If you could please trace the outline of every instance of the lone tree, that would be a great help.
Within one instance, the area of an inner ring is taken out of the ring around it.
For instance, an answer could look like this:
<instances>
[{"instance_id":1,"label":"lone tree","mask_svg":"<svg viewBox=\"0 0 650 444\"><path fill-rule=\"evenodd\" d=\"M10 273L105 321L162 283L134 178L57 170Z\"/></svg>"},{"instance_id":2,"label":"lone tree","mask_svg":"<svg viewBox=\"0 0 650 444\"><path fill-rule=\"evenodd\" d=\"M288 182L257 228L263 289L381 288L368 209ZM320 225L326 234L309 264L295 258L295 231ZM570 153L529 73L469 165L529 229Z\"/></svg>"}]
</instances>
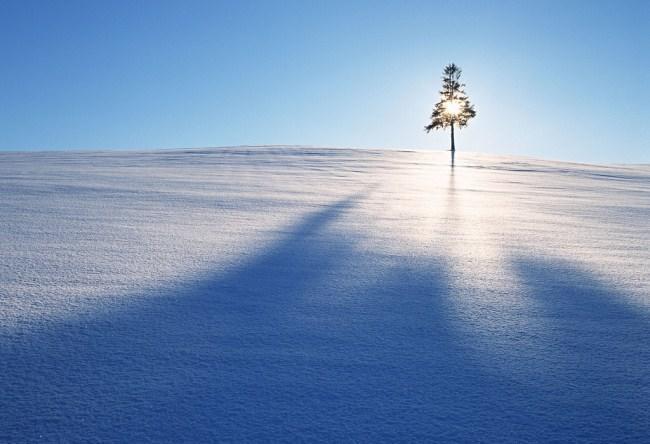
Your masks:
<instances>
[{"instance_id":1,"label":"lone tree","mask_svg":"<svg viewBox=\"0 0 650 444\"><path fill-rule=\"evenodd\" d=\"M431 130L444 129L451 126L451 151L455 152L454 130L455 124L460 128L465 127L470 119L476 116L476 112L473 106L470 102L464 90L465 84L460 83L461 69L452 62L444 68L443 83L442 89L440 92L440 100L434 107L431 116L431 123L424 128L428 134Z\"/></svg>"}]
</instances>

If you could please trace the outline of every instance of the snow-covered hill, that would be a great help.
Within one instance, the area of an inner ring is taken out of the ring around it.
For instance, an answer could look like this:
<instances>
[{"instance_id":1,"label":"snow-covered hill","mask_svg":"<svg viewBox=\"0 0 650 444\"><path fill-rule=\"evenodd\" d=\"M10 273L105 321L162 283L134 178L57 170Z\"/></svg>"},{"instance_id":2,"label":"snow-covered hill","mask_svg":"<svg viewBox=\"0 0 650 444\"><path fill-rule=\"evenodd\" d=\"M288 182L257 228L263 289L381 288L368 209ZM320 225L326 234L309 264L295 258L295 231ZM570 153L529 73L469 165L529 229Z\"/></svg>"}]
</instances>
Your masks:
<instances>
[{"instance_id":1,"label":"snow-covered hill","mask_svg":"<svg viewBox=\"0 0 650 444\"><path fill-rule=\"evenodd\" d=\"M599 166L458 153L455 168L449 168L449 153L270 147L143 152L43 153L0 153L0 442L194 442L263 440L382 441L648 441L650 422L650 166Z\"/></svg>"}]
</instances>

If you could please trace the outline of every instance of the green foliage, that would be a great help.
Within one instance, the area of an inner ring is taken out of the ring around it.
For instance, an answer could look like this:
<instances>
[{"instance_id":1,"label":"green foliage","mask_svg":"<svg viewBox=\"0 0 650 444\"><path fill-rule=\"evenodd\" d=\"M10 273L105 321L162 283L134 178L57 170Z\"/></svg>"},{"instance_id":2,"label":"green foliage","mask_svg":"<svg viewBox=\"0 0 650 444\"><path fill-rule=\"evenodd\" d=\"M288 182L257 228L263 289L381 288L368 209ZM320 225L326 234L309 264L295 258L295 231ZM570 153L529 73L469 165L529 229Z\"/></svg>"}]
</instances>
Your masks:
<instances>
[{"instance_id":1,"label":"green foliage","mask_svg":"<svg viewBox=\"0 0 650 444\"><path fill-rule=\"evenodd\" d=\"M465 127L470 119L476 116L476 112L473 106L470 102L464 90L465 84L460 83L461 69L456 65L452 63L445 67L442 79L443 83L440 93L440 100L434 107L431 116L431 123L424 128L426 132L436 129L443 129L453 125L457 126L461 128Z\"/></svg>"}]
</instances>

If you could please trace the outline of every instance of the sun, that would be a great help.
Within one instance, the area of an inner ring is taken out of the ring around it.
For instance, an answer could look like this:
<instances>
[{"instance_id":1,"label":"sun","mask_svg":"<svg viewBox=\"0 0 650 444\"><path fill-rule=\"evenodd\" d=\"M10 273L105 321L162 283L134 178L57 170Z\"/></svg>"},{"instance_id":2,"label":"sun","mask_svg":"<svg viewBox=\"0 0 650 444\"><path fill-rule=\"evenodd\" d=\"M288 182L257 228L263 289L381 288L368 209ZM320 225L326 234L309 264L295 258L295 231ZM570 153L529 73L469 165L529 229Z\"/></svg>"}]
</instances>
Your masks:
<instances>
[{"instance_id":1,"label":"sun","mask_svg":"<svg viewBox=\"0 0 650 444\"><path fill-rule=\"evenodd\" d=\"M454 116L460 113L461 107L460 103L458 101L454 100L450 100L446 102L445 102L444 106L447 114Z\"/></svg>"}]
</instances>

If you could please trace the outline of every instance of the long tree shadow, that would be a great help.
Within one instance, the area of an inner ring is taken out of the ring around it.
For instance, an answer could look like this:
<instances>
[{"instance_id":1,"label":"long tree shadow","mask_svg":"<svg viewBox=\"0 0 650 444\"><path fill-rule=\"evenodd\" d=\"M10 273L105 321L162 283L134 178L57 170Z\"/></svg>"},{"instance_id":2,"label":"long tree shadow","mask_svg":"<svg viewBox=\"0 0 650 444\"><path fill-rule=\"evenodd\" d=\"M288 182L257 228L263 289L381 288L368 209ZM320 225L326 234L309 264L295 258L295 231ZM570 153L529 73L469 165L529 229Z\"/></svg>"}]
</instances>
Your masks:
<instances>
[{"instance_id":1,"label":"long tree shadow","mask_svg":"<svg viewBox=\"0 0 650 444\"><path fill-rule=\"evenodd\" d=\"M552 260L526 257L515 261L516 268L527 289L527 296L533 298L538 308L535 321L540 326L535 339L528 345L535 349L536 359L529 365L541 370L535 384L544 390L544 396L555 406L556 430L565 439L579 439L590 442L627 440L639 442L647 440L650 421L650 317L643 309L633 306L620 291L604 283L588 272L564 260Z\"/></svg>"},{"instance_id":2,"label":"long tree shadow","mask_svg":"<svg viewBox=\"0 0 650 444\"><path fill-rule=\"evenodd\" d=\"M647 317L619 303L611 290L566 264L551 265L523 259L517 263L529 297L539 300L549 328L536 331L536 339L524 345L538 348L541 359L530 363L514 356L513 366L542 368L548 376L524 382L478 356L464 319L458 313L456 298L472 299L450 274L444 258L386 255L357 248L358 236L335 227L334 223L366 196L363 192L317 211L287 229L285 239L229 274L159 291L119 311L82 322L72 322L29 334L0 337L0 442L54 442L366 441L528 442L558 440L602 441L620 437L638 439L648 421L648 376L643 367L648 361Z\"/></svg>"},{"instance_id":3,"label":"long tree shadow","mask_svg":"<svg viewBox=\"0 0 650 444\"><path fill-rule=\"evenodd\" d=\"M300 345L313 333L300 327L308 323L314 306L300 302L314 292L322 296L322 280L341 266L354 244L354 237L332 232L328 226L365 196L361 192L314 213L287 230L286 237L268 251L229 274L175 288L161 289L154 296L133 295L138 302L94 319L57 325L45 330L19 335L6 334L0 337L0 441L20 442L41 440L56 441L169 441L231 439L264 432L273 425L266 416L254 417L255 406L268 408L267 413L275 414L271 404L284 405L269 378L275 375L277 384L293 385L289 365L307 351ZM251 423L244 424L235 420L244 417Z\"/></svg>"},{"instance_id":4,"label":"long tree shadow","mask_svg":"<svg viewBox=\"0 0 650 444\"><path fill-rule=\"evenodd\" d=\"M334 441L421 440L443 439L461 441L531 439L534 428L522 426L520 386L483 367L466 350L458 321L450 307L454 289L439 258L421 259L378 255L355 247L356 236L332 228L334 222L365 196L361 193L313 213L288 230L285 239L232 273L161 291L159 295L137 295L140 302L90 320L71 322L24 335L0 337L0 442L183 442L311 440Z\"/></svg>"}]
</instances>

